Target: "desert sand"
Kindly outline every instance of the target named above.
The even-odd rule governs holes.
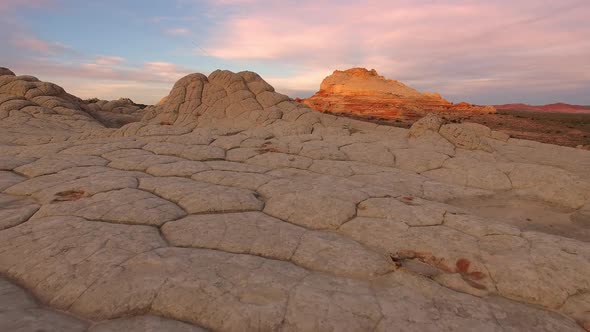
[[[160,103],[142,110],[129,101],[89,103],[67,93],[60,87],[1,68],[0,73],[0,331],[8,331],[276,331],[590,331],[590,151],[517,139],[477,123],[444,123],[437,115],[429,114],[406,129],[380,125],[317,112],[277,92],[256,73],[216,71],[209,75],[193,74],[180,79]]]

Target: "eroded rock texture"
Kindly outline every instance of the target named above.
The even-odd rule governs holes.
[[[9,140],[16,142],[26,135],[29,143],[33,141],[33,137],[40,143],[46,143],[59,137],[62,139],[74,131],[81,132],[85,130],[107,127],[119,127],[128,123],[138,121],[143,115],[142,109],[128,99],[122,99],[110,102],[106,101],[88,102],[69,94],[62,88],[52,83],[42,81],[32,76],[17,76],[11,71],[5,68],[0,68],[0,129],[4,133],[0,139],[3,144]]]
[[[0,330],[119,331],[255,331],[397,331],[579,331],[590,328],[590,212],[590,152],[509,138],[480,125],[443,123],[434,116],[426,117],[409,130],[366,123],[316,112],[281,95],[254,73],[217,71],[208,76],[193,74],[181,79],[160,104],[147,108],[142,121],[109,130],[83,110],[62,106],[73,98],[57,87],[3,70],[0,77],[0,127],[0,274],[6,279],[0,279]]]
[[[422,93],[395,80],[387,79],[377,73],[374,69],[370,70],[363,68],[352,68],[344,71],[337,70],[331,75],[325,78],[321,83],[320,90],[311,97],[302,101],[307,105],[318,111],[331,113],[355,115],[363,117],[390,119],[417,119],[425,115],[429,112],[474,113],[496,113],[493,106],[478,106],[463,102],[454,104],[446,100],[437,93]]]

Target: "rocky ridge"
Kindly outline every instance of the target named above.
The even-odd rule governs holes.
[[[197,331],[203,329],[226,331],[260,330],[309,331],[405,330],[410,331],[470,330],[569,331],[590,330],[590,178],[590,152],[516,139],[477,124],[445,124],[435,114],[425,117],[408,130],[319,113],[280,94],[253,72],[214,71],[211,75],[193,74],[178,81],[167,98],[144,110],[143,120],[115,128],[107,128],[72,96],[56,86],[3,70],[0,77],[0,274],[6,279],[0,279],[0,330],[43,328],[62,331],[157,330]],[[463,200],[487,200],[510,195],[517,202],[531,201],[565,219],[572,232],[521,227],[505,217],[489,217],[456,202]]]
[[[319,91],[311,97],[303,100],[306,105],[318,111],[340,114],[351,114],[360,116],[387,119],[417,119],[431,112],[440,113],[450,112],[471,113],[485,113],[496,112],[492,106],[476,106],[463,102],[456,104],[451,103],[436,93],[421,93],[409,87],[398,81],[387,79],[377,73],[374,69],[368,70],[364,68],[353,68],[343,71],[337,70],[322,81]]]

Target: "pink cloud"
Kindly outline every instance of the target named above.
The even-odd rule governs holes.
[[[169,35],[176,36],[183,36],[188,35],[191,33],[189,29],[185,28],[171,28],[164,30],[164,32]]]
[[[229,59],[275,59],[298,55],[309,49],[323,49],[331,47],[339,47],[338,36],[339,29],[328,24],[324,25],[305,26],[292,21],[268,17],[264,19],[254,17],[240,18],[230,21],[225,31],[226,35],[222,37],[208,48],[213,56]],[[274,26],[281,26],[281,29],[275,29]]]
[[[13,45],[19,48],[41,54],[46,55],[50,55],[55,54],[73,52],[72,48],[68,46],[58,42],[52,42],[40,39],[36,37],[28,35],[18,35],[20,36],[13,37],[11,41]]]
[[[98,81],[89,81],[84,79],[56,78],[54,82],[63,87],[69,92],[83,99],[96,97],[101,99],[112,100],[122,98],[130,98],[137,102],[151,104],[157,103],[161,98],[169,93],[170,89],[169,84],[160,83],[156,84],[152,82],[127,82],[104,80]]]
[[[11,11],[16,9],[29,7],[30,8],[40,8],[51,4],[54,2],[51,0],[0,0],[0,12],[5,11]]]
[[[421,89],[434,90],[453,95],[482,94],[503,84],[513,88],[554,86],[559,80],[569,82],[567,87],[589,85],[590,59],[589,25],[590,7],[587,0],[566,0],[558,2],[548,0],[492,1],[455,0],[451,1],[421,2],[406,0],[371,0],[363,2],[346,2],[333,0],[317,1],[279,2],[267,0],[239,1],[227,0],[223,3],[210,1],[219,8],[238,8],[232,16],[220,23],[220,28],[201,45],[213,56],[229,60],[270,61],[278,65],[287,64],[296,73],[268,79],[279,88],[319,86],[318,75],[308,73],[322,73],[353,66],[375,68],[386,76],[404,81]]]
[[[100,56],[99,61],[79,63],[67,62],[49,58],[40,58],[23,60],[11,64],[10,68],[18,74],[33,74],[43,79],[58,77],[85,79],[94,81],[99,80],[104,80],[128,82],[143,82],[166,83],[170,85],[180,78],[195,71],[191,69],[186,68],[167,62],[147,62],[137,65],[123,63],[119,62],[106,64]]]
[[[109,66],[114,65],[118,65],[124,63],[126,60],[124,58],[116,56],[106,56],[102,55],[96,57],[95,62],[98,65]]]
[[[147,62],[143,64],[142,72],[148,72],[156,78],[159,78],[159,80],[169,82],[174,82],[184,76],[191,72],[189,69],[183,68],[172,63],[164,62]]]
[[[43,80],[56,83],[75,95],[85,98],[97,97],[104,99],[113,99],[121,97],[128,97],[143,103],[155,103],[169,92],[174,82],[186,75],[197,71],[166,62],[147,62],[136,65],[129,64],[122,58],[114,56],[100,56],[95,58],[94,62],[78,63],[65,62],[50,58],[38,58],[33,61],[25,60],[10,64],[10,69],[17,74],[32,74]]]
[[[398,79],[421,90],[437,91],[447,97],[464,99],[471,96],[486,96],[502,89],[509,89],[515,92],[565,90],[577,91],[590,84],[590,26],[587,22],[590,12],[589,0],[493,0],[452,0],[430,1],[402,0],[369,0],[365,1],[327,0],[276,1],[272,0],[206,0],[205,16],[214,22],[206,32],[195,36],[195,41],[179,38],[185,48],[194,43],[193,55],[216,57],[204,62],[211,66],[231,67],[235,69],[272,68],[272,75],[262,72],[262,76],[282,92],[316,91],[322,79],[334,70],[357,66],[374,68],[387,77]],[[170,85],[185,74],[197,71],[167,62],[150,61],[138,63],[112,55],[95,56],[76,54],[66,45],[42,39],[23,31],[11,27],[0,33],[11,46],[5,51],[21,62],[12,67],[17,71],[49,78],[86,79],[113,91],[124,86]],[[201,20],[203,15],[187,12],[185,17],[165,16],[151,19],[149,23],[158,23],[162,33],[172,36],[190,36],[196,20]],[[53,0],[0,0],[0,13],[26,7],[52,7],[61,2]],[[203,4],[201,0],[177,0],[176,4]],[[4,15],[17,27],[21,24],[17,15]],[[22,53],[44,58],[36,61],[21,59]],[[169,50],[173,54],[184,50]]]

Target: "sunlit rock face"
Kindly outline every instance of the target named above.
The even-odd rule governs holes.
[[[325,78],[321,84],[320,89],[315,95],[303,101],[307,105],[316,110],[324,112],[348,114],[377,117],[386,119],[405,118],[419,118],[430,112],[460,112],[464,113],[477,112],[496,112],[492,106],[476,106],[463,102],[458,104],[454,104],[446,100],[436,93],[421,93],[409,87],[398,81],[387,79],[377,73],[374,69],[370,70],[363,68],[353,68],[343,71],[336,70],[332,75]]]
[[[142,120],[109,129],[82,102],[59,87],[2,69],[0,79],[0,314],[0,330],[95,331],[362,331],[366,330],[449,331],[583,331],[590,323],[590,207],[590,152],[511,138],[482,125],[446,123],[434,113],[416,122],[409,130],[369,123],[317,112],[280,94],[255,73],[217,71],[208,76],[194,73],[177,81],[168,97],[142,112]],[[94,101],[104,112],[131,104],[124,100],[109,103]]]

